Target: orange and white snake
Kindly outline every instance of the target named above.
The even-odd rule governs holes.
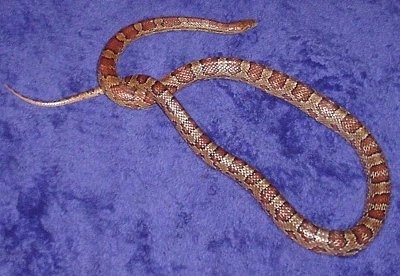
[[[137,75],[121,78],[117,75],[116,66],[119,57],[128,44],[141,37],[159,32],[188,30],[230,34],[240,33],[257,25],[254,20],[246,20],[229,23],[223,23],[206,19],[183,17],[164,17],[144,20],[123,28],[108,41],[101,53],[98,66],[99,87],[85,91],[71,97],[55,101],[42,101],[30,99],[8,86],[6,87],[18,97],[32,104],[47,107],[61,106],[104,94],[117,104],[134,109],[148,107],[156,103],[163,110],[184,139],[196,154],[212,167],[235,179],[246,189],[250,191],[280,229],[300,245],[317,252],[335,255],[352,255],[363,249],[375,238],[383,224],[389,208],[391,192],[389,172],[385,158],[374,137],[364,125],[346,110],[308,86],[278,71],[257,63],[236,58],[219,57],[202,59],[182,66],[166,76],[160,81],[146,75]],[[366,201],[362,216],[351,228],[344,230],[331,230],[316,225],[302,216],[258,170],[214,143],[199,127],[174,96],[177,91],[194,82],[212,78],[225,78],[247,83],[290,103],[316,120],[339,134],[353,146],[359,157],[365,171],[367,182],[367,190]]]

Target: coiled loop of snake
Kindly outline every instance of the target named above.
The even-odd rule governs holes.
[[[304,247],[317,252],[335,255],[353,255],[366,247],[375,238],[384,222],[389,208],[391,193],[389,170],[383,154],[376,140],[367,128],[357,119],[345,109],[305,84],[290,77],[283,73],[258,63],[234,58],[207,58],[189,63],[175,70],[160,81],[148,76],[140,75],[121,78],[117,75],[116,66],[118,58],[127,45],[136,39],[153,33],[178,30],[206,31],[220,33],[238,33],[255,26],[255,22],[251,20],[240,21],[231,23],[223,23],[199,18],[165,17],[145,20],[125,27],[109,40],[102,52],[99,60],[98,75],[100,87],[91,89],[66,99],[46,102],[31,99],[10,88],[11,92],[29,103],[47,107],[61,106],[104,94],[118,104],[130,108],[144,108],[156,103],[160,106],[192,150],[208,164],[239,182],[245,189],[249,190],[280,229],[292,239]],[[351,227],[345,230],[326,229],[316,225],[302,216],[258,170],[216,144],[203,132],[178,101],[173,94],[193,82],[213,78],[224,78],[244,82],[257,87],[263,91],[287,101],[317,121],[336,132],[353,146],[361,160],[367,179],[367,190],[366,201],[361,218]]]
[[[256,22],[253,20],[244,20],[228,23],[224,23],[206,19],[186,17],[163,17],[138,22],[123,28],[107,42],[100,56],[98,66],[98,77],[100,86],[108,97],[113,101],[120,105],[131,108],[144,108],[156,103],[150,92],[149,85],[143,82],[143,77],[135,81],[135,75],[124,79],[119,77],[116,70],[116,65],[119,58],[124,49],[132,42],[142,37],[152,34],[169,31],[200,31],[224,34],[235,34],[243,32],[255,26]]]

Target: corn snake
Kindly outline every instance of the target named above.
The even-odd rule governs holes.
[[[99,87],[85,91],[65,99],[47,102],[30,99],[11,88],[6,87],[18,97],[32,104],[47,107],[61,106],[105,94],[114,102],[125,107],[135,109],[145,108],[155,104],[161,107],[183,138],[197,155],[201,157],[207,164],[236,180],[247,190],[249,190],[280,229],[292,239],[301,245],[316,252],[337,255],[353,255],[366,247],[377,235],[386,217],[389,207],[391,194],[389,172],[384,156],[376,140],[364,125],[346,110],[308,86],[278,71],[257,63],[236,58],[219,57],[202,59],[182,66],[166,76],[160,81],[146,75],[137,75],[120,78],[116,70],[116,64],[122,52],[131,42],[144,36],[160,32],[189,30],[231,34],[243,32],[255,26],[255,22],[251,20],[224,23],[198,18],[174,17],[165,17],[144,20],[123,28],[107,42],[99,58],[98,71]],[[355,225],[345,230],[332,230],[323,228],[314,224],[302,216],[259,171],[213,142],[199,127],[174,96],[176,92],[194,82],[214,78],[226,78],[247,83],[290,103],[322,124],[336,132],[353,146],[361,160],[368,182],[367,195],[363,215]]]

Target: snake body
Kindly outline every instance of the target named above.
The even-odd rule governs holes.
[[[236,58],[227,58],[219,57],[202,59],[182,66],[166,76],[160,81],[146,75],[137,75],[120,78],[115,70],[118,58],[128,44],[141,37],[160,32],[175,30],[186,30],[203,31],[227,34],[239,33],[255,26],[255,21],[247,20],[229,23],[223,23],[199,18],[165,17],[144,20],[123,28],[107,42],[100,56],[98,67],[99,86],[66,99],[47,102],[30,99],[9,87],[15,95],[33,104],[44,106],[60,106],[104,94],[118,104],[130,108],[143,108],[156,104],[161,108],[193,151],[209,165],[234,179],[252,194],[280,229],[299,244],[313,251],[334,255],[353,255],[366,247],[375,238],[384,222],[389,208],[391,193],[389,173],[388,167],[381,149],[370,131],[357,119],[345,109],[305,84],[283,73],[261,64]],[[316,225],[301,215],[263,175],[260,171],[216,144],[204,133],[179,102],[174,95],[177,91],[194,82],[213,78],[225,78],[247,83],[256,87],[265,92],[287,101],[322,124],[336,132],[352,145],[359,157],[365,172],[367,183],[366,200],[362,216],[353,226],[345,230],[337,230],[327,229]]]

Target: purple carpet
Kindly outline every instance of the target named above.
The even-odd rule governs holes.
[[[0,87],[0,275],[397,275],[400,271],[400,206],[399,202],[400,158],[400,5],[398,1],[302,1],[295,5],[292,1],[127,1],[0,1],[0,84],[9,84],[30,97],[47,100],[61,98],[97,86],[97,60],[105,42],[123,26],[146,18],[175,15],[204,17],[224,21],[252,18],[258,21],[258,27],[242,34],[229,36],[196,32],[177,32],[154,35],[135,42],[123,54],[119,63],[119,75],[146,74],[159,79],[176,68],[191,61],[212,56],[231,56],[254,61],[273,67],[307,83],[347,109],[368,126],[379,142],[388,160],[393,184],[392,204],[387,221],[377,238],[367,249],[352,257],[335,257],[317,254],[303,248],[288,238],[273,223],[250,194],[234,181],[208,166],[191,151],[158,107],[141,110],[131,110],[116,105],[104,96],[67,106],[47,109],[29,105]],[[183,90],[177,97],[202,128],[219,144],[261,170],[296,208],[315,223],[329,228],[344,229],[356,222],[362,212],[366,188],[361,165],[354,151],[343,139],[290,105],[245,84],[226,80],[202,81]]]

